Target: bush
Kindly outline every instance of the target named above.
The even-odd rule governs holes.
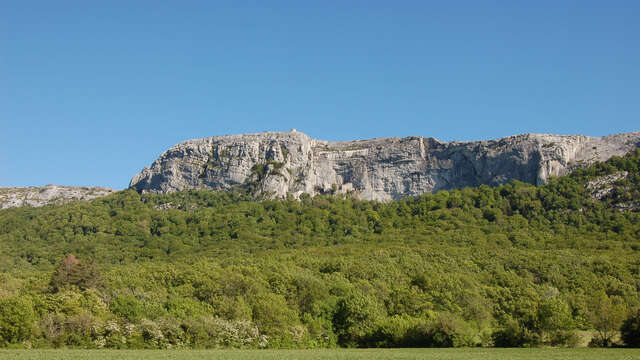
[[[155,322],[151,320],[146,319],[142,319],[138,325],[138,329],[141,334],[144,341],[149,347],[154,348],[166,348],[168,343],[168,342],[161,329],[159,325]]]
[[[553,346],[577,347],[580,342],[580,337],[576,332],[572,331],[554,331],[549,336],[549,344]]]
[[[430,314],[429,318],[417,318],[404,315],[396,315],[382,319],[376,323],[375,329],[362,338],[360,344],[369,347],[466,347],[479,345],[479,338],[476,331],[469,326],[465,321],[452,314],[443,313],[434,317]]]
[[[94,342],[98,348],[106,347],[109,348],[124,348],[127,343],[127,339],[126,335],[131,335],[134,327],[132,324],[128,324],[128,330],[126,326],[123,326],[115,320],[108,320],[100,329],[100,334],[94,341]]]
[[[610,347],[613,345],[613,340],[612,342],[611,338],[606,338],[599,334],[597,334],[589,341],[588,346],[589,347],[597,348]]]
[[[541,331],[556,332],[559,330],[565,330],[572,328],[573,324],[571,312],[567,303],[555,296],[554,298],[545,300],[540,303],[537,312],[537,326]]]
[[[190,298],[184,297],[174,297],[165,302],[164,306],[168,313],[170,315],[180,319],[204,317],[205,316],[210,316],[214,310],[212,306],[207,303]]]
[[[53,294],[48,294],[42,297],[33,299],[38,306],[34,306],[42,313],[46,313],[70,315],[77,315],[86,313],[90,313],[99,317],[104,315],[107,311],[107,306],[104,301],[95,290],[80,291],[77,289],[69,289]]]
[[[425,341],[428,347],[465,347],[476,346],[475,335],[471,328],[462,320],[451,314],[441,314],[427,329]]]
[[[315,317],[308,313],[302,314],[302,321],[306,327],[309,339],[307,343],[306,347],[311,348],[329,348],[337,346],[337,338],[333,330],[332,324],[330,320],[322,317]]]
[[[55,347],[70,346],[90,348],[95,347],[101,347],[95,340],[102,336],[103,328],[102,321],[87,313],[84,314],[65,316],[61,314],[47,314],[43,316],[39,323],[39,329],[43,336]]]
[[[620,329],[621,333],[621,338],[624,342],[627,347],[640,347],[640,308],[636,312],[626,319]]]
[[[5,345],[11,343],[17,343],[29,339],[32,333],[32,329],[36,318],[32,303],[29,299],[21,297],[11,297],[13,298],[0,299],[0,344]]]
[[[338,336],[339,344],[343,346],[352,346],[365,345],[368,335],[375,330],[376,323],[382,318],[383,314],[378,304],[376,299],[372,296],[357,291],[350,294],[338,302],[336,312],[334,316],[333,323]]]
[[[202,318],[189,320],[182,324],[186,338],[190,339],[191,345],[197,348],[216,348],[223,347],[246,348],[265,348],[268,344],[268,337],[260,333],[257,327],[254,323],[245,320],[235,321],[229,321],[214,317],[206,317]]]
[[[116,296],[111,302],[109,306],[111,312],[115,314],[123,317],[131,321],[136,321],[142,318],[144,313],[144,308],[142,303],[137,299],[133,296]]]
[[[159,303],[151,301],[146,301],[140,300],[133,296],[129,295],[117,296],[110,302],[109,309],[115,314],[121,316],[133,322],[141,320],[142,318],[153,319],[159,318],[167,315],[167,310]]]
[[[415,318],[404,315],[393,315],[395,316],[385,318],[379,321],[376,325],[375,330],[368,335],[365,342],[367,347],[421,347],[426,346],[424,333],[427,331],[419,331],[427,328],[427,323],[425,319]]]
[[[45,314],[40,321],[39,327],[40,331],[46,340],[56,347],[58,347],[62,345],[64,341],[63,336],[65,332],[64,326],[65,320],[64,316],[60,314]]]
[[[97,335],[97,331],[95,331],[101,327],[101,321],[90,314],[84,314],[76,315],[68,317],[65,322],[65,328],[67,335],[67,339],[66,341],[67,345],[73,345],[86,347],[89,346],[93,346],[93,340]]]
[[[514,319],[508,319],[504,327],[495,331],[492,336],[493,342],[496,347],[529,347],[541,344],[541,339],[539,334],[525,327],[518,321]]]
[[[258,327],[261,332],[273,338],[290,338],[295,327],[300,323],[296,312],[289,308],[283,295],[278,295],[271,293],[266,293],[255,298],[253,304],[252,309],[253,321]]]

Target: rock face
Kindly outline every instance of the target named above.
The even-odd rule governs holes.
[[[460,142],[442,142],[432,138],[415,137],[389,138],[336,142],[312,139],[301,132],[271,132],[254,134],[222,136],[191,140],[176,145],[165,152],[149,167],[145,168],[131,180],[130,187],[138,191],[163,193],[191,189],[229,190],[239,186],[246,187],[255,193],[275,197],[284,197],[290,194],[297,198],[302,194],[351,193],[362,199],[386,201],[440,190],[483,185],[494,186],[517,180],[534,184],[543,184],[552,176],[565,175],[573,169],[597,161],[603,161],[614,155],[620,156],[640,146],[640,132],[597,137],[532,134],[519,135],[486,141]]]
[[[592,197],[598,200],[602,199],[613,192],[615,188],[614,185],[616,182],[627,177],[629,172],[623,171],[600,177],[588,182],[586,187],[590,192]]]
[[[13,207],[30,206],[37,207],[52,204],[63,204],[75,201],[82,201],[89,200],[111,194],[116,190],[102,187],[75,187],[67,186],[47,185],[44,187],[0,187],[0,209],[4,209]]]

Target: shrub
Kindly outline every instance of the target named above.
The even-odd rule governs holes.
[[[337,338],[334,332],[332,324],[330,320],[322,317],[315,317],[308,313],[302,315],[301,319],[307,328],[309,339],[307,343],[307,347],[312,348],[322,348],[335,347],[337,342]]]
[[[376,340],[369,344],[373,346],[394,347],[466,347],[479,345],[479,342],[476,331],[463,320],[452,314],[447,313],[443,313],[436,316],[434,320],[414,318],[406,316],[395,316],[382,320],[376,330],[372,334],[370,338]]]
[[[169,348],[180,348],[184,346],[186,342],[186,337],[184,331],[179,321],[173,318],[166,317],[157,320],[156,322],[160,330],[164,336],[165,342],[164,347]]]
[[[566,330],[572,327],[572,316],[568,304],[557,297],[545,300],[540,303],[537,312],[538,328],[543,331],[552,332],[560,330]]]
[[[114,298],[111,302],[109,306],[110,309],[114,314],[122,316],[131,321],[135,321],[141,319],[144,313],[144,309],[142,303],[137,299],[133,296],[118,296]]]
[[[461,319],[451,314],[440,314],[437,318],[428,328],[426,334],[426,342],[428,347],[467,347],[477,345],[475,339],[475,335],[470,327]]]
[[[85,314],[76,315],[68,317],[65,322],[65,328],[67,335],[66,345],[85,346],[93,346],[93,341],[98,335],[98,331],[101,327],[101,321],[90,314],[85,313]]]
[[[47,314],[43,316],[39,323],[39,329],[45,339],[51,343],[54,347],[68,346],[95,347],[102,347],[95,340],[102,336],[103,330],[103,325],[101,320],[87,313],[68,316],[61,314]]]
[[[144,341],[149,347],[154,348],[162,348],[166,347],[167,341],[158,324],[151,320],[146,319],[142,319],[138,325],[138,329],[141,334]]]
[[[62,314],[45,314],[40,321],[39,326],[40,331],[46,340],[47,340],[56,347],[61,346],[64,341],[63,336],[65,332],[64,326],[65,318]]]
[[[604,338],[601,334],[597,334],[589,341],[588,346],[589,347],[598,348],[607,347],[611,347],[613,344],[612,340],[608,338]]]
[[[558,330],[560,331],[555,331],[549,334],[549,344],[553,346],[577,347],[580,342],[580,337],[576,332],[572,331]]]
[[[426,346],[424,342],[424,332],[417,329],[427,329],[427,323],[425,319],[413,318],[406,315],[395,315],[393,316],[384,318],[377,323],[374,331],[367,335],[366,344],[369,347],[419,347]]]
[[[529,347],[539,345],[541,341],[540,335],[524,326],[518,321],[510,318],[506,322],[504,327],[495,331],[492,336],[493,342],[496,347]]]
[[[33,325],[36,319],[36,315],[34,311],[32,302],[28,298],[18,297],[11,297],[13,298],[0,299],[0,344],[17,343],[29,339],[32,333]]]
[[[300,333],[299,320],[296,312],[288,307],[285,299],[282,295],[278,295],[271,293],[267,293],[256,297],[252,307],[253,322],[257,325],[259,330],[270,337],[270,343],[280,345],[289,345],[290,342],[298,343],[303,335]]]
[[[212,315],[213,311],[213,307],[207,303],[186,297],[174,297],[165,302],[164,306],[169,315],[182,319],[191,318],[191,317],[195,318]]]
[[[237,321],[229,321],[215,317],[206,317],[202,318],[188,320],[182,324],[185,334],[193,346],[197,348],[213,348],[224,347],[247,348],[265,348],[268,344],[268,337],[260,333],[256,325],[250,321],[243,320]]]
[[[99,348],[103,347],[114,348],[123,348],[127,343],[127,337],[124,335],[131,335],[132,325],[128,324],[129,327],[128,332],[126,327],[122,326],[115,320],[108,320],[100,329],[101,335],[97,337],[94,341]]]
[[[110,310],[115,314],[123,317],[133,322],[139,321],[141,318],[154,319],[159,318],[167,315],[167,310],[159,303],[151,301],[144,301],[130,295],[120,296],[114,297],[109,306]]]
[[[336,312],[334,316],[333,323],[338,336],[339,344],[345,346],[354,346],[361,345],[366,342],[366,336],[375,330],[375,326],[383,314],[375,298],[360,292],[354,292],[337,302]]]
[[[625,320],[620,330],[621,332],[621,338],[624,342],[626,346],[631,347],[640,347],[640,308],[635,313]]]

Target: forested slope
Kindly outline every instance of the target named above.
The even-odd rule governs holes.
[[[0,210],[0,343],[27,346],[132,347],[206,347],[441,346],[568,344],[575,342],[574,330],[598,329],[600,344],[610,344],[620,323],[640,305],[640,150],[554,179],[539,187],[517,182],[494,188],[485,186],[449,191],[386,203],[327,196],[290,200],[257,200],[242,193],[193,191],[164,195],[140,194],[129,190],[81,204]]]

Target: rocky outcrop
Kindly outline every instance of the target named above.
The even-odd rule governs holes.
[[[64,204],[76,201],[84,201],[108,195],[116,191],[111,189],[102,187],[78,187],[51,185],[47,185],[44,187],[0,187],[0,209],[4,209],[13,207],[30,206],[37,207],[52,204]]]
[[[255,193],[275,197],[284,197],[290,194],[297,198],[302,194],[341,193],[352,193],[360,198],[385,201],[439,190],[483,185],[495,186],[514,180],[543,185],[551,176],[565,175],[573,169],[597,161],[603,161],[614,155],[622,155],[640,146],[640,132],[599,137],[526,134],[485,141],[459,142],[442,142],[432,138],[415,137],[389,138],[336,142],[312,139],[300,132],[292,131],[211,137],[186,141],[176,145],[165,152],[149,167],[145,168],[131,180],[130,187],[142,192],[164,193],[190,189],[228,190],[241,186]]]
[[[623,171],[608,175],[602,176],[588,182],[586,185],[587,190],[590,192],[592,198],[600,200],[609,195],[615,190],[614,184],[618,181],[627,177],[628,175],[628,171]]]

